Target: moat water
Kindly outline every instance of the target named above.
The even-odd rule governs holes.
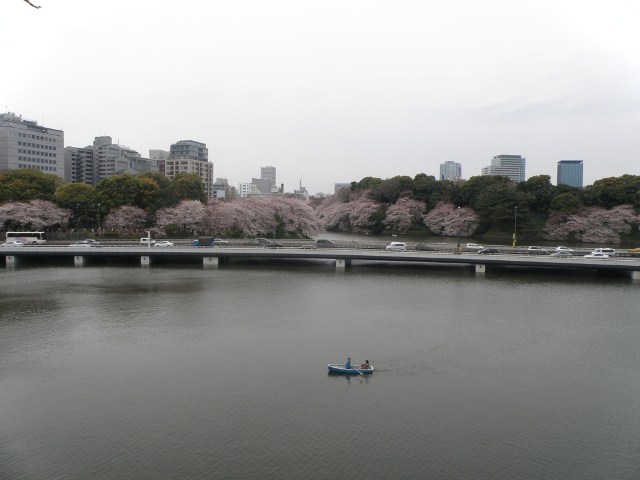
[[[467,269],[371,264],[336,272],[331,264],[230,264],[213,271],[195,267],[29,267],[0,270],[0,479],[284,479],[379,479],[402,478],[470,479],[637,479],[640,475],[640,284],[629,279],[510,271],[477,276]],[[343,363],[349,354],[357,362],[368,358],[377,370],[370,378],[327,375],[326,363]]]

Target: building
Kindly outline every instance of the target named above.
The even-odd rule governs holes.
[[[177,175],[181,173],[189,173],[199,176],[203,182],[207,199],[214,199],[214,164],[208,161],[208,151],[206,144],[190,140],[182,140],[171,145],[169,157],[164,163],[165,172],[165,176],[172,179]]]
[[[114,144],[111,136],[100,136],[94,138],[93,144],[85,147],[65,147],[65,162],[67,166],[67,174],[64,180],[75,183],[84,183],[95,186],[103,179],[122,174],[128,174],[135,175],[147,172],[159,172],[158,162],[148,158],[144,158],[136,151],[126,146]]]
[[[213,199],[220,200],[233,200],[235,197],[235,188],[228,184],[228,180],[224,178],[217,178],[213,185]]]
[[[560,160],[557,165],[557,186],[562,184],[583,189],[583,160]]]
[[[238,187],[238,191],[241,198],[245,198],[248,197],[253,194],[260,193],[258,190],[256,185],[252,183],[244,182],[240,182]]]
[[[448,180],[453,181],[460,180],[462,177],[462,168],[461,164],[451,161],[445,161],[445,163],[440,165],[440,181]]]
[[[481,175],[504,176],[516,183],[525,182],[525,176],[526,158],[524,158],[519,155],[498,155],[493,157],[490,166],[482,168]]]
[[[272,166],[261,167],[261,180],[267,180],[270,186],[269,190],[271,192],[276,185],[276,168]]]
[[[0,171],[5,171],[24,168],[40,170],[46,173],[54,174],[62,178],[65,178],[64,131],[42,126],[35,121],[25,119],[11,112],[0,114]]]

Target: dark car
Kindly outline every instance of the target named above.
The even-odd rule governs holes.
[[[426,251],[432,251],[435,249],[425,244],[427,243],[417,243],[415,246],[415,250]]]
[[[264,246],[272,242],[271,241],[265,238],[256,238],[255,241],[256,244],[262,246]]]
[[[265,248],[281,248],[284,246],[283,244],[278,242],[270,241],[270,242],[262,246]]]
[[[494,248],[485,248],[483,249],[482,249],[477,252],[478,254],[489,255],[496,255],[501,253],[498,249]]]
[[[325,248],[329,248],[334,246],[334,242],[330,240],[326,239],[318,239],[316,240],[316,244],[318,247]]]

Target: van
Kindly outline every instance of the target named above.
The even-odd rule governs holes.
[[[143,245],[148,245],[156,243],[155,241],[148,237],[142,237],[144,238],[140,238],[140,244]]]
[[[388,251],[406,251],[406,243],[400,242],[392,242],[384,248]]]
[[[611,257],[615,257],[616,255],[616,250],[612,248],[595,248],[592,253],[602,253],[607,255]]]

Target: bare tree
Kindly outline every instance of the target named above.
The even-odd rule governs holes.
[[[41,6],[33,4],[30,0],[23,0],[27,3],[34,8],[39,9],[41,8]]]

